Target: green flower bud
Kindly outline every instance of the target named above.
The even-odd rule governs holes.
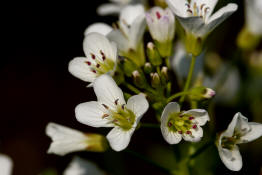
[[[146,78],[145,77],[143,73],[138,71],[139,70],[136,70],[132,72],[132,75],[134,83],[137,87],[141,88],[145,88],[147,84]]]
[[[156,88],[160,86],[161,84],[160,78],[158,74],[159,73],[152,73],[150,74],[151,78],[151,83],[152,87]]]
[[[113,78],[118,85],[124,82],[125,80],[124,74],[123,71],[121,71],[118,67],[117,69],[114,73]]]
[[[153,70],[153,68],[151,64],[152,63],[146,62],[144,66],[144,71],[146,74],[150,74]]]
[[[152,42],[149,42],[147,45],[147,53],[150,63],[155,66],[158,66],[162,64],[162,60],[160,56],[158,51],[157,50],[155,46]]]
[[[196,87],[191,89],[190,92],[189,98],[192,100],[199,101],[212,98],[216,94],[215,91],[209,88],[207,88],[202,86],[200,87]]]
[[[238,47],[240,47],[242,49],[247,50],[251,50],[255,48],[259,43],[260,39],[261,39],[260,36],[253,35],[247,28],[248,27],[244,27],[239,34],[237,38],[237,43]]]
[[[138,66],[131,60],[125,57],[120,57],[120,62],[119,66],[120,66],[124,73],[127,77],[131,77],[132,75],[132,73],[133,71],[138,69]]]
[[[86,149],[87,151],[98,152],[105,152],[109,147],[107,140],[105,137],[105,136],[98,134],[90,133],[86,133],[87,139],[88,137],[87,143],[88,141],[88,145]]]

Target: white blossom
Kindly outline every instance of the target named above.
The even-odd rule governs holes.
[[[95,93],[97,97],[97,101],[92,101],[84,103],[79,104],[75,109],[76,117],[79,122],[90,126],[97,127],[115,127],[108,133],[107,138],[111,147],[116,151],[120,151],[126,148],[130,141],[131,137],[134,132],[136,127],[144,113],[147,111],[149,105],[147,101],[143,95],[134,95],[128,99],[127,103],[125,102],[122,90],[118,87],[114,80],[108,75],[102,75],[94,81],[93,85]]]
[[[113,29],[111,26],[105,23],[99,22],[95,23],[94,23],[88,26],[85,31],[84,34],[86,36],[90,33],[94,32],[99,33],[105,36],[110,33]]]
[[[253,122],[248,122],[248,119],[238,112],[235,115],[228,127],[227,130],[220,134],[217,145],[220,158],[227,168],[233,171],[239,171],[242,167],[242,158],[238,148],[237,144],[246,143],[254,140],[262,136],[262,124],[257,123]]]
[[[262,1],[260,0],[245,0],[245,10],[246,22],[248,29],[252,34],[257,35],[262,35]]]
[[[180,111],[180,107],[178,103],[174,102],[169,102],[171,103],[168,103],[166,107],[165,107],[161,117],[161,131],[164,138],[169,144],[175,144],[179,143],[182,139],[182,138],[187,141],[194,142],[198,142],[203,136],[203,131],[201,127],[199,127],[205,125],[208,120],[209,122],[209,117],[208,112],[202,109],[193,109],[186,111]]]
[[[7,155],[0,154],[0,174],[3,175],[11,175],[13,166],[13,163],[10,157],[6,156]]]
[[[92,32],[92,33],[87,34],[87,35],[84,40],[83,45],[84,52],[86,56],[87,57],[77,57],[70,61],[68,69],[71,74],[80,79],[87,82],[91,82],[91,83],[98,77],[103,74],[109,73],[113,73],[114,72],[116,67],[117,53],[117,49],[115,44],[110,42],[104,35],[97,33]]]
[[[229,3],[227,6],[223,7],[217,11],[213,14],[212,13],[218,1],[219,0],[192,0],[189,4],[187,0],[166,0],[166,2],[171,9],[175,14],[177,18],[186,31],[186,32],[191,33],[196,36],[199,37],[203,37],[207,35],[234,12],[237,10],[237,4],[233,3]]]

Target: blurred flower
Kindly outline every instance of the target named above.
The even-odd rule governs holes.
[[[192,0],[189,4],[187,0],[166,0],[166,1],[168,5],[175,14],[183,27],[186,31],[187,32],[191,33],[197,37],[203,37],[209,33],[216,27],[221,23],[234,12],[237,10],[237,4],[231,3],[230,3],[213,14],[212,13],[218,1],[219,0],[201,0],[203,1]]]
[[[145,60],[144,51],[142,40],[146,25],[145,18],[145,13],[144,8],[142,5],[138,4],[139,5],[129,5],[122,9],[120,14],[119,25],[119,29],[114,30],[108,34],[108,38],[112,41],[116,42],[121,55],[129,58],[135,63],[139,66],[145,65],[144,64]]]
[[[248,30],[254,35],[262,35],[262,1],[260,0],[245,0],[245,8],[246,22]]]
[[[85,151],[83,150],[98,152],[102,152],[106,150],[107,146],[107,142],[104,136],[100,135],[101,134],[86,133],[86,134],[79,131],[54,123],[49,123],[46,128],[46,133],[52,140],[52,142],[47,152],[52,153],[63,156],[64,155],[72,152],[79,151]]]
[[[170,56],[172,49],[172,40],[174,39],[175,29],[175,19],[173,14],[172,13],[169,8],[163,9],[159,7],[154,7],[147,13],[146,14],[146,19],[149,29],[149,31],[152,37],[155,41],[157,47],[161,56],[163,57]]]
[[[104,35],[97,33],[89,33],[85,38],[83,43],[83,47],[86,57],[77,57],[70,61],[68,69],[71,74],[80,79],[87,82],[92,82],[98,77],[103,74],[109,73],[113,73],[115,69],[116,65],[117,55],[117,49],[115,44],[110,42]]]
[[[169,144],[176,144],[180,142],[182,138],[187,141],[194,142],[198,142],[203,136],[203,131],[201,127],[199,127],[205,125],[206,122],[209,121],[209,117],[208,112],[202,109],[194,109],[187,111],[180,111],[180,107],[178,103],[174,102],[172,102],[167,104],[167,105],[164,109],[161,118],[161,131],[164,138]]]
[[[96,79],[93,85],[94,89],[96,95],[98,100],[79,104],[75,109],[76,117],[79,122],[90,126],[97,127],[114,127],[107,136],[111,147],[116,151],[120,151],[126,148],[130,141],[132,135],[143,114],[147,111],[149,105],[147,101],[143,95],[135,95],[129,98],[126,105],[126,103],[124,99],[122,90],[118,87],[114,80],[108,75],[103,75]]]
[[[113,29],[111,26],[105,23],[99,22],[95,23],[94,23],[88,26],[85,31],[84,34],[86,36],[90,33],[94,32],[99,33],[105,36],[110,33]]]
[[[1,172],[0,174],[3,175],[11,175],[12,171],[13,163],[10,157],[6,156],[7,155],[0,154],[0,172]]]
[[[79,157],[74,157],[70,164],[69,165],[64,172],[63,175],[105,175],[105,173],[96,166],[93,162],[85,160]]]
[[[242,158],[239,151],[237,144],[246,143],[254,140],[262,136],[262,124],[257,123],[253,122],[248,122],[248,119],[238,112],[239,113],[236,113],[233,119],[229,125],[226,131],[222,132],[219,137],[217,145],[220,158],[227,168],[233,171],[239,171],[242,167]]]

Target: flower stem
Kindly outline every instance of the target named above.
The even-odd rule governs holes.
[[[174,94],[167,99],[167,103],[171,102],[173,100],[178,97],[180,97],[180,96],[189,94],[189,92],[185,92],[184,91]]]
[[[188,91],[192,77],[193,73],[196,60],[196,56],[192,55],[192,57],[190,67],[187,78],[186,83],[184,87],[184,91],[183,89],[184,92]],[[184,95],[180,98],[179,102],[182,103],[184,100],[186,95]]]
[[[194,153],[189,157],[189,160],[193,159],[199,155],[203,152],[209,147],[213,145],[214,143],[215,142],[211,141],[205,144],[201,147]]]
[[[139,90],[135,87],[132,85],[127,83],[123,83],[128,89],[137,94],[141,93],[140,92],[140,90]]]
[[[168,174],[170,173],[170,170],[162,166],[150,159],[145,156],[138,153],[130,150],[126,150],[125,152],[129,153],[131,155],[144,161],[151,165],[152,165],[160,170],[165,173]]]

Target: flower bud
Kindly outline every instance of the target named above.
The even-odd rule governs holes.
[[[216,95],[215,91],[209,88],[208,88],[201,86],[202,87],[197,87],[193,88],[190,90],[190,94],[189,96],[191,100],[195,100],[198,101],[206,99],[209,99]]]
[[[158,66],[162,64],[162,60],[155,46],[152,42],[149,42],[147,45],[147,53],[150,63],[155,66]]]
[[[87,147],[86,148],[87,151],[98,152],[105,152],[108,148],[109,146],[106,138],[105,137],[105,136],[99,134],[89,133],[84,134],[88,137],[88,141],[87,142],[89,143]]]
[[[152,87],[156,88],[160,86],[161,82],[160,83],[160,78],[158,74],[159,73],[152,73],[150,74],[151,78],[151,83]]]
[[[137,87],[142,88],[146,87],[146,82],[147,82],[145,78],[143,73],[138,71],[139,70],[136,70],[132,72],[132,75],[134,83]]]
[[[259,43],[261,37],[253,34],[252,34],[246,27],[242,29],[237,38],[237,43],[238,47],[240,47],[242,49],[247,50],[251,50],[255,48]]]
[[[144,71],[146,74],[150,74],[153,70],[153,68],[151,64],[152,63],[146,62],[144,66]]]
[[[120,66],[124,73],[127,77],[131,77],[132,76],[132,72],[138,68],[136,64],[131,60],[125,57],[120,57],[120,62],[119,66]]]

